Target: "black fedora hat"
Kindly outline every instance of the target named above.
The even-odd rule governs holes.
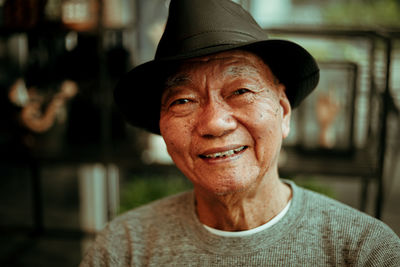
[[[239,5],[229,0],[171,0],[166,28],[157,48],[155,59],[136,67],[122,77],[114,90],[114,98],[117,105],[128,122],[135,126],[146,129],[159,135],[160,101],[165,79],[173,73],[174,67],[183,60],[235,49],[250,51],[258,55],[271,69],[274,74],[286,87],[286,94],[293,108],[299,105],[302,100],[315,88],[319,80],[319,69],[315,60],[304,48],[290,41],[269,39],[266,33],[247,12]]]

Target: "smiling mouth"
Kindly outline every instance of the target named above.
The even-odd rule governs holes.
[[[212,159],[228,157],[241,152],[247,148],[247,146],[241,146],[241,147],[234,149],[221,152],[214,153],[203,155],[199,155],[200,158],[208,159]]]

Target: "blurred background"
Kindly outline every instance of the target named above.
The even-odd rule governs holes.
[[[0,117],[0,266],[77,266],[94,236],[110,220],[121,213],[155,199],[191,188],[190,184],[174,166],[166,152],[162,139],[126,124],[113,103],[112,90],[120,75],[137,65],[152,59],[166,21],[169,1],[163,0],[0,0]],[[249,11],[272,38],[289,39],[297,42],[308,49],[317,59],[321,68],[321,80],[317,90],[293,113],[291,134],[285,141],[280,160],[281,177],[294,180],[300,185],[327,195],[381,219],[400,236],[400,170],[399,163],[400,106],[400,0],[237,0],[239,4]],[[132,99],[132,105],[140,105],[140,99]]]

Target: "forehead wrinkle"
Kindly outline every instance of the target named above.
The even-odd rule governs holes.
[[[170,89],[168,88],[180,86],[188,83],[192,81],[190,77],[187,73],[180,73],[176,75],[174,75],[172,76],[167,79],[165,83],[165,90]]]
[[[260,75],[261,73],[259,69],[253,66],[247,65],[243,65],[241,66],[230,66],[223,72],[224,77],[228,76],[232,76],[236,77],[254,75]]]

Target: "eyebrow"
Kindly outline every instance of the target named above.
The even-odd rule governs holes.
[[[180,90],[175,90],[173,89],[186,84],[187,84],[192,81],[189,75],[185,73],[181,73],[167,78],[164,84],[164,90],[161,99],[162,106],[167,98],[168,100],[171,96],[172,97],[180,92]]]
[[[165,82],[164,92],[165,91],[172,87],[176,87],[187,83],[192,81],[189,75],[184,73],[182,74],[180,74],[169,77]]]

